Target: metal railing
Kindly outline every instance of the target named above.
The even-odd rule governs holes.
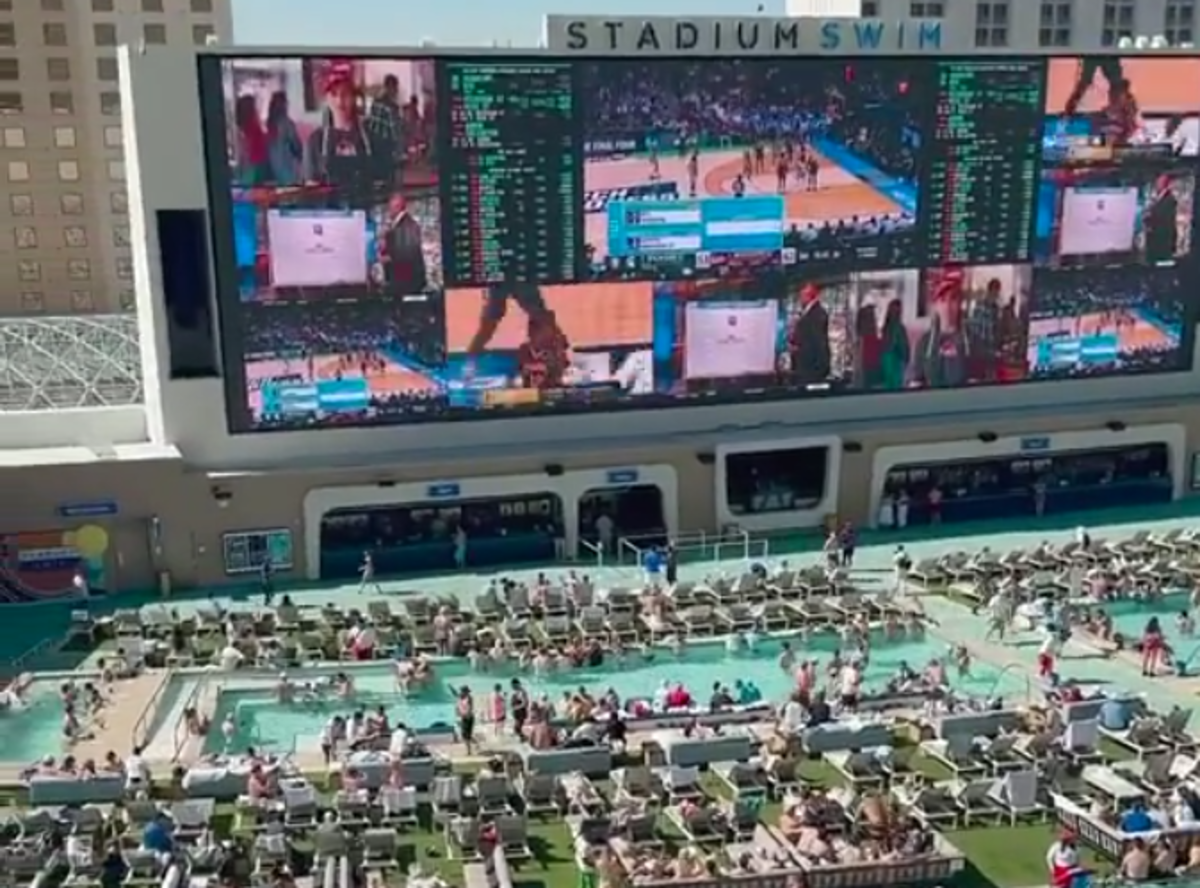
[[[191,736],[187,718],[178,718],[173,726],[172,742],[173,740],[172,761],[178,760],[184,747]],[[189,709],[196,707],[200,695],[207,686],[208,679],[204,677],[199,677],[185,698],[180,709],[181,714]]]
[[[157,713],[158,707],[167,689],[171,685],[175,670],[168,669],[165,678],[159,684],[143,708],[141,713],[131,729],[131,745],[136,748],[143,748],[149,740],[149,728]]]
[[[596,568],[603,568],[605,560],[605,554],[603,546],[599,543],[594,543],[581,538],[579,541],[579,553],[581,561],[594,564]]]
[[[994,679],[987,695],[990,698],[996,696],[996,692],[1004,678],[1009,672],[1019,670],[1023,672],[1025,667],[1020,664],[1014,663],[1009,663],[1000,670]],[[1024,672],[1025,695],[1026,701],[1032,700],[1032,681],[1028,674]]]
[[[14,677],[26,671],[25,666],[33,660],[40,656],[52,647],[60,646],[64,643],[64,639],[48,637],[34,645],[12,660],[10,664]]]

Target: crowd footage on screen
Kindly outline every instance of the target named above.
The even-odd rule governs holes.
[[[292,187],[311,185],[330,186],[346,195],[369,195],[380,189],[388,190],[402,184],[405,166],[424,161],[433,150],[432,123],[418,96],[401,97],[399,79],[393,74],[384,75],[382,82],[369,91],[356,64],[350,61],[329,60],[320,71],[306,67],[304,75],[316,81],[323,103],[318,124],[306,133],[293,116],[287,93],[281,89],[271,92],[264,105],[261,92],[247,91],[236,96],[233,113],[232,160],[235,184],[248,188],[264,186]]]
[[[872,242],[909,236],[914,229],[920,137],[914,97],[902,69],[888,63],[836,66],[764,61],[665,64],[661,62],[600,63],[584,71],[584,104],[588,108],[585,175],[588,213],[606,212],[612,200],[709,198],[784,195],[784,250],[771,257],[776,263],[816,258]],[[887,195],[866,194],[858,204],[851,198],[831,210],[821,193],[845,185],[846,166],[868,170],[887,183]],[[589,236],[595,270],[600,277],[630,277],[638,271],[620,263],[608,263],[595,233]],[[899,244],[888,254],[898,256]]]

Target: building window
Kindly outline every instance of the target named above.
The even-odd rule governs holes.
[[[94,13],[110,13],[114,12],[115,6],[114,0],[91,0],[91,8]]]
[[[266,529],[225,533],[222,538],[224,568],[227,575],[251,574],[260,570],[263,563],[269,561],[275,570],[286,571],[293,569],[294,563],[291,531],[287,529]]]
[[[979,47],[1006,47],[1008,42],[1009,7],[1007,0],[977,0],[976,11],[975,45]]]
[[[85,200],[82,194],[69,192],[60,195],[60,210],[63,215],[83,215],[85,208]]]
[[[19,160],[8,161],[7,170],[7,177],[9,182],[27,182],[30,178],[30,170],[27,162]]]
[[[95,311],[95,306],[92,291],[80,289],[71,291],[71,310],[76,313],[89,313]]]
[[[4,22],[0,24],[0,46],[11,47],[16,46],[16,27],[14,23],[10,22]]]
[[[38,246],[38,236],[37,229],[31,226],[20,226],[13,229],[13,234],[14,244],[17,249],[36,249]]]
[[[1122,38],[1133,37],[1135,19],[1134,0],[1104,0],[1102,11],[1102,20],[1101,43],[1105,46],[1115,46]]]
[[[156,13],[160,14],[164,12],[164,5],[163,0],[142,0],[141,5],[143,13]]]
[[[27,147],[26,134],[24,127],[8,127],[3,130],[2,136],[3,138],[3,147],[10,149],[23,149]]]
[[[76,147],[77,141],[77,137],[75,128],[71,126],[59,126],[54,128],[54,139],[55,147],[61,149],[71,149]]]
[[[40,291],[25,291],[20,293],[20,304],[22,313],[27,314],[40,314],[45,311],[44,296]]]
[[[58,179],[63,182],[74,182],[79,181],[80,177],[79,163],[75,160],[63,160],[58,163],[57,167]]]
[[[1069,47],[1071,44],[1071,30],[1067,27],[1043,27],[1039,29],[1039,46],[1044,47]]]
[[[47,76],[49,80],[59,82],[71,80],[71,71],[69,58],[50,58],[46,60]]]
[[[100,105],[101,113],[106,116],[119,116],[121,112],[120,92],[102,92],[100,95]]]
[[[865,18],[879,18],[879,6],[877,0],[863,0],[861,7],[861,15]]]
[[[82,226],[73,226],[64,226],[63,233],[64,245],[73,248],[86,248],[88,241],[86,229]]]
[[[69,259],[67,265],[67,270],[68,278],[75,280],[90,280],[91,274],[90,261],[86,259]]]
[[[36,260],[31,260],[23,259],[18,261],[18,279],[23,282],[33,283],[41,281],[42,274],[41,263]]]
[[[1172,46],[1177,46],[1194,43],[1195,10],[1195,0],[1169,0],[1165,9],[1164,30],[1164,36]]]
[[[939,19],[944,17],[945,12],[944,3],[937,0],[910,0],[909,18],[916,18]]]
[[[132,280],[134,275],[132,258],[127,256],[118,256],[115,264],[117,278],[124,280]]]
[[[68,45],[68,37],[66,25],[62,23],[54,22],[43,23],[43,41],[46,46],[59,47],[64,47]]]
[[[107,165],[108,179],[113,182],[121,182],[125,181],[125,164],[123,160],[110,160]]]
[[[54,91],[50,93],[50,108],[52,113],[59,114],[74,114],[73,94],[69,91]]]
[[[143,39],[149,45],[165,45],[167,42],[167,33],[165,24],[152,23],[143,25]]]
[[[190,9],[192,13],[199,14],[212,14],[214,9],[213,0],[190,0]]]
[[[136,311],[136,291],[130,288],[124,288],[119,291],[118,300],[119,310],[123,312],[131,313]]]
[[[122,128],[117,125],[109,125],[104,127],[104,142],[106,147],[113,148],[122,148],[123,144],[123,135]]]
[[[65,0],[41,0],[41,9],[45,12],[63,12],[65,9]]]
[[[117,59],[105,57],[96,59],[97,78],[102,81],[112,82],[119,80],[119,68]]]
[[[128,226],[118,225],[112,229],[114,247],[121,248],[126,248],[130,246],[130,234]]]
[[[128,212],[128,197],[126,191],[115,191],[110,194],[110,208],[113,213],[117,215],[126,215]]]
[[[12,58],[0,58],[0,81],[15,81],[20,80],[20,69],[19,60]]]
[[[93,26],[94,43],[98,46],[116,46],[118,37],[116,25],[109,23],[98,23]]]
[[[19,92],[9,91],[0,92],[0,115],[22,114],[24,110],[23,94]]]
[[[13,216],[33,216],[35,207],[33,196],[29,194],[10,194],[10,211]]]
[[[192,36],[193,44],[199,46],[208,45],[211,37],[215,36],[215,31],[212,25],[206,24],[200,24],[192,26]]]

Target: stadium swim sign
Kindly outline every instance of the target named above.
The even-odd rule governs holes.
[[[856,55],[941,52],[943,47],[942,21],[917,19],[893,21],[841,18],[748,18],[698,17],[683,19],[668,17],[627,18],[550,16],[545,19],[546,45],[550,51],[568,54],[640,56],[789,55]]]

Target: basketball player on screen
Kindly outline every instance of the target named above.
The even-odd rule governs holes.
[[[1130,144],[1140,127],[1140,116],[1137,102],[1132,92],[1132,84],[1125,78],[1121,58],[1113,56],[1086,56],[1081,59],[1079,75],[1064,107],[1064,117],[1075,116],[1084,97],[1093,86],[1097,74],[1102,74],[1108,85],[1107,104],[1092,115],[1095,133],[1107,136],[1110,144],[1121,146]]]
[[[420,222],[408,211],[406,199],[401,194],[394,194],[389,201],[385,224],[378,233],[379,253],[386,287],[394,297],[423,293],[428,285],[427,267],[424,255]]]
[[[494,285],[485,291],[483,308],[478,328],[468,347],[465,376],[470,379],[474,374],[474,362],[492,340],[508,311],[510,300],[527,315],[526,340],[518,349],[518,366],[523,386],[541,390],[561,388],[570,365],[570,345],[552,310],[548,308],[537,284],[514,283]]]
[[[1178,251],[1179,228],[1178,223],[1179,203],[1172,186],[1172,181],[1169,175],[1164,174],[1157,177],[1142,214],[1142,225],[1144,233],[1145,260],[1151,263],[1166,262],[1175,258]]]

